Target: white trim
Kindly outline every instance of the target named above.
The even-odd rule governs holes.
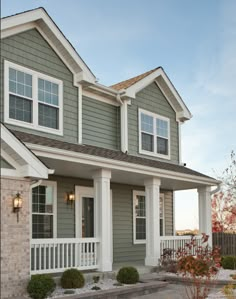
[[[1,157],[9,163],[13,168],[18,169],[20,166],[20,164],[16,162],[17,161],[13,159],[5,150],[1,149]]]
[[[57,26],[43,8],[40,8],[25,12],[5,18],[1,20],[1,28],[2,34],[1,38],[5,38],[18,33],[25,31],[29,23],[30,29],[35,28],[40,31],[40,32],[50,45],[72,72],[75,76],[73,77],[76,78],[78,74],[80,74],[82,69],[82,79],[85,81],[95,83],[95,77],[85,63],[80,57],[73,47],[58,28]],[[52,35],[52,38],[49,36]]]
[[[179,153],[179,164],[182,164],[182,141],[181,130],[182,132],[181,128],[182,122],[178,121],[178,137]]]
[[[121,150],[123,153],[127,153],[128,151],[128,103],[125,99],[123,102],[123,103],[120,108],[120,117],[121,135]]]
[[[171,146],[170,145],[171,141],[170,130],[170,119],[161,115],[139,108],[138,111],[138,115],[139,121],[138,119],[139,125],[139,153],[142,154],[150,156],[152,156],[168,160],[170,160],[170,150]],[[142,113],[150,116],[153,117],[153,134],[149,134],[152,135],[154,139],[153,141],[154,151],[152,152],[146,151],[142,149],[142,139],[141,120],[141,115]],[[157,144],[156,137],[158,137],[158,135],[156,133],[156,120],[158,119],[163,120],[167,122],[168,124],[168,139],[167,137],[168,143],[168,155],[161,154],[157,153]]]
[[[82,95],[89,98],[100,101],[101,102],[102,102],[115,106],[120,106],[120,105],[116,100],[116,95],[113,95],[114,99],[114,100],[105,97],[94,93],[91,91],[90,91],[83,89]]]
[[[135,207],[135,203],[136,197],[137,195],[145,197],[145,209],[146,207],[146,199],[145,191],[133,190],[133,225],[133,244],[146,244],[146,239],[144,240],[136,240],[136,222]],[[161,218],[159,216],[160,221],[162,219],[163,221],[163,237],[165,234],[165,206],[164,199],[165,195],[164,193],[160,193],[160,202],[162,198],[163,204],[163,218]],[[146,217],[147,216],[143,217],[146,221]]]
[[[14,63],[4,60],[4,83],[5,87],[4,94],[4,116],[5,122],[11,124],[27,128],[32,128],[32,129],[49,133],[59,135],[63,135],[63,82],[60,80],[41,73]],[[28,74],[32,75],[32,98],[28,98],[28,99],[32,101],[32,123],[25,122],[10,118],[9,115],[9,97],[10,93],[12,94],[9,90],[9,68],[12,68],[18,71],[21,71]],[[59,120],[59,128],[55,129],[42,126],[38,125],[38,105],[39,103],[47,105],[47,103],[42,102],[38,101],[38,78],[49,81],[58,85],[59,90],[58,95],[58,102],[59,100],[58,106],[51,105],[59,110],[58,114]],[[26,98],[25,96],[20,96],[17,94],[18,97]]]
[[[174,98],[174,99],[170,99],[168,96],[167,99],[170,103],[174,100],[178,103],[179,106],[181,111],[178,111],[175,107],[174,111],[176,112],[177,119],[181,119],[186,120],[190,119],[192,116],[190,112],[180,96],[179,95],[173,85],[169,79],[166,75],[162,68],[158,68],[158,69],[147,76],[126,89],[126,96],[131,98],[135,98],[137,93],[156,80],[159,76],[162,77],[165,83],[172,94]],[[172,104],[172,107],[174,107],[174,104]]]
[[[66,161],[85,164],[99,167],[124,171],[143,174],[143,175],[154,176],[165,178],[175,179],[176,180],[196,183],[200,183],[205,185],[214,186],[221,182],[214,179],[192,175],[176,172],[163,169],[155,168],[148,166],[110,159],[91,155],[86,154],[82,153],[59,149],[45,146],[28,143],[25,144],[38,156],[44,157]]]
[[[175,216],[176,210],[176,196],[175,191],[172,191],[173,201],[173,234],[175,237],[176,233],[176,222],[175,224],[176,218],[176,214]]]
[[[133,190],[133,244],[144,244],[146,243],[146,239],[144,240],[137,240],[136,237],[136,219],[135,208],[135,204],[136,196],[144,196],[145,198],[145,191],[143,191]],[[145,217],[142,218],[145,218],[145,224],[146,222],[146,214]]]
[[[94,237],[97,237],[95,229],[97,226],[97,220],[95,219],[96,215],[97,205],[95,199],[94,189],[93,187],[75,186],[75,234],[76,238],[82,238],[82,197],[90,197],[94,199]]]
[[[78,143],[81,144],[82,144],[82,95],[83,89],[81,84],[79,84],[78,87]]]
[[[30,196],[31,200],[30,204],[31,216],[31,232],[30,239],[33,239],[32,236],[32,215],[53,215],[53,236],[51,239],[57,238],[57,200],[57,182],[55,181],[44,180],[37,186],[45,186],[52,187],[53,189],[53,212],[51,213],[36,213],[32,212],[32,189],[34,188],[31,188],[31,194]],[[35,239],[33,240],[37,239],[39,238],[34,238]]]
[[[162,219],[163,225],[162,224],[163,228],[163,229],[162,233],[164,237],[166,229],[165,220],[165,193],[160,193],[160,203],[162,200],[163,215],[163,217],[161,218],[160,216],[160,220]],[[161,235],[161,230],[160,232],[160,237]]]
[[[24,177],[28,177],[43,178],[47,179],[49,173],[52,173],[39,159],[10,132],[5,126],[1,124],[1,133],[0,135],[2,140],[21,158],[26,164],[21,165],[16,162],[13,162],[13,158],[9,157],[10,155],[3,150],[1,150],[9,163],[16,167],[16,170],[10,170],[3,171],[4,175],[18,177],[16,176]]]

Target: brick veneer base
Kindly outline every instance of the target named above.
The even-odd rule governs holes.
[[[30,181],[28,180],[11,179],[7,178],[1,178],[1,297],[2,299],[14,296],[21,296],[26,294],[26,288],[30,275],[30,218],[29,201]],[[17,222],[17,218],[15,213],[13,213],[13,198],[18,191],[23,199],[23,205],[19,215],[19,222]]]

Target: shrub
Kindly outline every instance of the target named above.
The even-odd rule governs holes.
[[[85,282],[83,274],[78,270],[76,269],[69,269],[65,271],[64,271],[61,278],[61,286],[65,289],[81,288],[83,287]]]
[[[177,261],[173,259],[173,257],[175,253],[175,251],[171,249],[167,248],[163,249],[163,254],[161,255],[160,264],[160,269],[166,271],[166,272],[177,273]]]
[[[43,299],[50,295],[55,289],[56,285],[53,279],[50,275],[41,274],[37,274],[32,276],[31,279],[28,284],[27,289],[28,292],[31,298],[36,299]]]
[[[223,268],[226,269],[232,269],[232,270],[236,269],[236,256],[226,256],[222,258],[222,262],[221,263]]]
[[[116,278],[118,282],[128,284],[134,284],[138,282],[139,280],[139,274],[136,268],[132,267],[124,267],[119,270],[119,271]]]

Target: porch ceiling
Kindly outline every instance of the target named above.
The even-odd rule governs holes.
[[[55,170],[54,175],[69,177],[75,177],[92,180],[93,172],[98,169],[98,166],[90,165],[79,163],[44,157],[39,158],[50,168]],[[126,171],[122,170],[112,169],[112,173],[111,182],[114,183],[127,184],[131,185],[144,186],[144,181],[152,176],[151,175],[136,173],[130,171]],[[177,177],[174,179],[160,177],[161,181],[161,188],[169,190],[181,190],[194,189],[205,185],[205,184],[193,182],[185,180],[181,180]]]

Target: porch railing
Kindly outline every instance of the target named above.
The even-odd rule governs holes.
[[[184,248],[186,243],[189,243],[191,239],[191,236],[161,236],[160,239],[161,239],[160,246],[160,252],[162,256],[164,252],[164,250],[170,249],[171,256],[174,260],[175,256],[175,252],[180,248]],[[192,248],[192,253],[194,256],[196,252],[196,248],[202,244],[201,241],[202,237],[201,235],[197,235],[196,237],[195,235],[196,243],[196,247]]]
[[[76,268],[82,270],[94,269],[98,268],[98,256],[97,254],[98,250],[99,240],[95,238],[61,238],[57,239],[31,239],[31,274],[47,273],[51,273],[60,272],[65,270],[69,268]]]

